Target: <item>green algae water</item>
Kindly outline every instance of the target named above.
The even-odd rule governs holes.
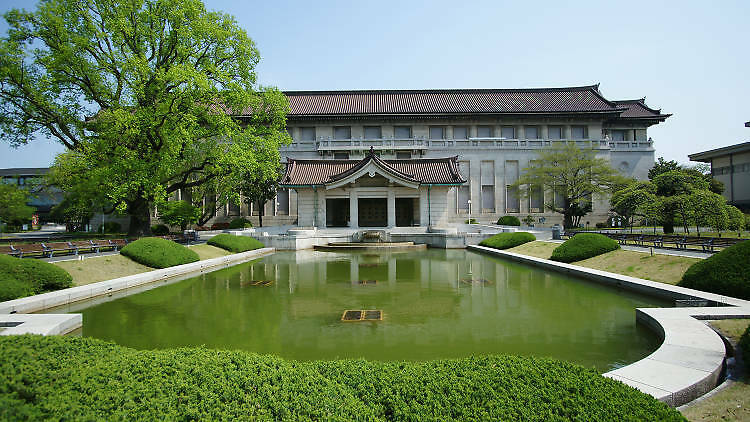
[[[562,359],[604,371],[634,362],[657,348],[661,339],[635,321],[635,307],[669,306],[663,301],[529,266],[463,250],[429,250],[387,253],[348,253],[309,251],[281,252],[253,261],[122,297],[83,302],[66,310],[83,313],[82,335],[108,340],[140,350],[189,346],[243,350],[301,360],[355,358],[382,360],[423,360],[489,354],[519,354]],[[345,310],[382,310],[382,321],[341,321]]]

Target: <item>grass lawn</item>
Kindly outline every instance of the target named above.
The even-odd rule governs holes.
[[[650,253],[625,250],[616,250],[592,258],[572,263],[581,266],[664,283],[677,284],[686,270],[701,259],[669,255],[655,254],[651,257]],[[559,243],[539,241],[534,241],[507,250],[507,251],[548,259]]]
[[[137,263],[122,255],[117,254],[115,255],[95,256],[85,257],[82,261],[76,260],[62,261],[52,263],[66,270],[73,278],[74,285],[83,285],[146,272],[154,270],[153,268]],[[228,255],[231,253],[219,248],[205,244],[191,246],[190,248],[197,253],[202,260]]]
[[[750,382],[746,368],[746,372],[741,380],[735,382],[730,386],[711,396],[683,410],[683,415],[691,421],[750,421]],[[750,319],[731,319],[727,320],[711,321],[710,324],[735,343],[750,323]]]

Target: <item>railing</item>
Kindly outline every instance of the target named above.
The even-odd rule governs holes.
[[[322,151],[364,151],[372,148],[376,150],[420,150],[449,148],[496,149],[512,149],[516,148],[529,149],[538,149],[554,147],[573,143],[583,148],[590,147],[601,149],[646,149],[654,147],[651,139],[644,141],[613,141],[609,139],[588,139],[584,140],[552,139],[523,139],[489,138],[447,139],[404,138],[379,138],[375,139],[357,138],[342,140],[333,139],[329,137],[320,137],[316,140],[297,141],[282,149],[289,150]]]

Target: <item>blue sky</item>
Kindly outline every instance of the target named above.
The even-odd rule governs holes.
[[[746,54],[750,36],[750,1],[672,1],[569,2],[382,1],[372,2],[350,1],[248,2],[207,0],[207,8],[231,13],[256,42],[263,58],[257,70],[260,82],[287,90],[358,89],[496,88],[576,86],[601,83],[600,90],[609,99],[646,98],[647,104],[674,115],[664,123],[648,130],[655,143],[656,155],[688,163],[687,154],[749,140],[750,130],[743,123],[750,120],[750,55]],[[40,137],[31,145],[15,149],[0,144],[0,167],[48,166],[61,147]],[[0,12],[15,7],[31,7],[28,1],[4,0],[0,6]],[[0,33],[5,34],[7,25],[0,21]]]

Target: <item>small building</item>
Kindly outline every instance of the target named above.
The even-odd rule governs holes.
[[[288,159],[286,171],[281,183],[282,188],[296,189],[299,226],[338,227],[398,227],[442,225],[448,222],[448,193],[450,189],[462,185],[467,181],[459,172],[456,156],[444,158],[419,158],[382,160],[372,146],[366,156],[359,160]]]
[[[746,212],[750,212],[750,142],[743,143],[688,155],[690,160],[699,162],[710,163],[711,167],[711,174],[713,178],[720,181],[724,184],[725,188],[723,195],[727,200],[731,204]]]

